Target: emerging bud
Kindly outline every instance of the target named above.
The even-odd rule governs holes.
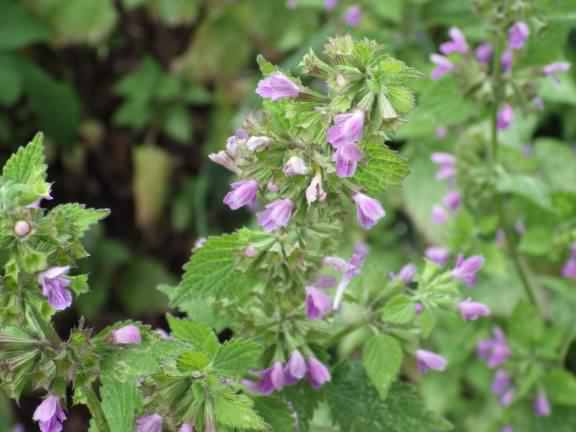
[[[308,371],[308,379],[313,388],[317,389],[327,382],[331,381],[331,375],[327,367],[322,363],[314,357],[310,357],[307,361]]]
[[[504,407],[507,407],[511,405],[514,400],[515,394],[515,389],[512,387],[507,390],[507,391],[503,393],[499,400],[500,405]]]
[[[482,64],[488,64],[492,61],[493,51],[492,45],[488,43],[483,43],[476,48],[475,52],[475,56],[478,62]]]
[[[470,286],[474,285],[477,273],[483,265],[485,260],[483,256],[474,256],[464,259],[464,257],[460,256],[457,261],[456,265],[452,271],[452,276]]]
[[[464,35],[461,30],[455,27],[452,27],[449,32],[451,40],[440,45],[440,50],[443,54],[448,55],[454,53],[466,54],[469,49],[468,44]]]
[[[424,350],[417,350],[416,353],[417,367],[421,373],[425,373],[430,369],[434,370],[443,371],[446,369],[447,363],[446,359],[442,356],[432,352]]]
[[[187,423],[183,423],[185,424],[182,424],[178,432],[194,432],[195,427]]]
[[[439,205],[435,205],[432,209],[432,222],[435,224],[444,224],[448,221],[449,217],[449,215],[445,208]]]
[[[128,325],[112,331],[112,343],[122,345],[127,344],[141,344],[141,336],[140,331],[138,327],[134,325]]]
[[[62,424],[67,418],[64,411],[61,406],[59,397],[54,395],[50,394],[44,400],[35,410],[33,416],[33,420],[38,422],[41,432],[60,432],[63,428]]]
[[[380,203],[380,202],[362,193],[357,193],[352,197],[356,205],[356,209],[357,219],[360,225],[365,229],[371,229],[379,220],[385,216],[385,212]]]
[[[72,293],[66,288],[70,285],[70,281],[67,275],[70,269],[67,265],[63,267],[52,267],[45,271],[40,273],[37,278],[38,282],[42,288],[42,294],[47,298],[48,302],[54,309],[59,311],[68,308],[72,303]]]
[[[270,99],[274,101],[285,98],[290,98],[297,97],[300,92],[299,87],[281,72],[276,72],[259,82],[256,91],[259,96]]]
[[[431,80],[438,80],[450,73],[455,69],[455,65],[446,57],[438,54],[431,54],[430,59],[436,66],[431,73]]]
[[[153,415],[139,417],[136,422],[136,432],[162,432],[163,417],[158,414],[151,414]]]
[[[443,197],[442,202],[445,207],[452,211],[456,211],[460,207],[461,201],[461,196],[459,192],[457,191],[450,191]]]
[[[436,176],[436,180],[442,180],[451,178],[456,175],[456,160],[455,156],[449,153],[437,152],[431,154],[431,161],[437,165],[438,169]]]
[[[530,32],[527,24],[523,22],[517,22],[512,25],[508,32],[508,47],[512,49],[522,49],[527,41]]]
[[[416,273],[417,269],[415,265],[410,263],[403,266],[399,273],[393,277],[397,279],[400,281],[405,284],[407,284],[411,283]]]
[[[492,392],[497,395],[501,396],[508,390],[512,383],[511,377],[506,370],[502,369],[498,369],[495,374],[491,387]]]
[[[292,352],[285,368],[285,379],[287,383],[295,383],[303,378],[306,374],[307,370],[307,366],[304,358],[301,353],[297,350]]]
[[[441,266],[445,265],[447,263],[450,253],[448,249],[441,247],[433,246],[426,249],[425,254],[426,258],[435,263]]]
[[[258,183],[254,180],[242,180],[231,184],[232,189],[225,197],[223,201],[231,210],[236,210],[244,206],[254,207],[256,203],[256,198],[258,190]]]
[[[222,150],[216,153],[212,153],[208,155],[209,159],[233,172],[238,172],[234,161],[227,152]]]
[[[482,303],[474,302],[469,299],[459,303],[458,308],[461,314],[463,320],[476,320],[481,317],[489,316],[491,313],[490,308]]]
[[[500,61],[501,61],[501,66],[502,72],[509,72],[512,68],[514,57],[513,51],[511,49],[507,49],[502,53]]]
[[[15,223],[14,227],[14,231],[15,235],[19,237],[23,237],[27,236],[30,232],[31,231],[31,227],[29,223],[28,222],[23,220],[20,220]]]
[[[248,245],[244,250],[244,256],[249,257],[251,258],[256,256],[258,252],[257,249],[252,245]]]
[[[325,0],[324,3],[324,5],[325,9],[329,11],[334,9],[337,7],[338,3],[339,0]]]
[[[326,194],[322,186],[322,178],[320,173],[317,173],[313,178],[306,190],[306,199],[309,205],[317,201],[324,201],[326,198]]]
[[[332,300],[326,293],[315,287],[311,286],[306,288],[306,298],[305,302],[306,308],[306,313],[309,320],[320,320],[331,310],[332,306]]]
[[[364,112],[361,110],[356,110],[349,113],[339,114],[334,117],[334,126],[330,127],[327,132],[327,139],[334,149],[338,149],[341,145],[358,143],[362,139],[364,123]]]
[[[538,392],[533,406],[535,415],[541,417],[546,416],[550,416],[551,410],[550,403],[544,390],[540,389]]]
[[[297,156],[291,156],[284,166],[283,169],[284,174],[287,176],[305,175],[308,173],[308,169],[303,159]]]
[[[289,198],[284,199],[279,199],[265,206],[265,209],[257,214],[257,218],[258,222],[266,232],[271,232],[288,225],[294,207],[293,202]]]
[[[269,137],[263,136],[253,136],[248,139],[246,143],[246,147],[251,151],[254,152],[262,150],[268,147],[272,142],[272,141]]]
[[[363,15],[361,7],[357,5],[351,5],[345,12],[344,17],[344,21],[348,26],[353,27],[358,27],[362,20]]]

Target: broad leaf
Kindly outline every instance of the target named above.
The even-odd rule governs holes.
[[[250,368],[254,368],[257,364],[257,362],[262,353],[263,349],[262,345],[254,341],[241,339],[234,339],[221,346],[214,359],[213,364],[214,368],[220,373],[224,375],[244,375]]]
[[[132,432],[134,429],[136,414],[141,404],[141,398],[138,392],[135,378],[130,379],[125,382],[118,381],[118,380],[108,376],[103,376],[101,389],[102,407],[111,432]]]
[[[390,186],[398,186],[409,173],[408,164],[406,160],[399,156],[396,152],[391,150],[382,143],[368,142],[362,145],[362,149],[364,153],[364,161],[360,166],[354,178],[370,195],[377,195]]]

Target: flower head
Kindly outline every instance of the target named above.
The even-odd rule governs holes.
[[[399,280],[400,281],[405,284],[407,284],[411,283],[417,271],[417,269],[415,265],[411,263],[409,263],[402,267],[400,271],[397,275],[393,275],[395,279]]]
[[[551,410],[550,403],[544,390],[540,389],[537,394],[536,398],[535,398],[533,407],[535,415],[540,417],[544,416],[548,416],[551,414]]]
[[[448,209],[452,211],[456,211],[460,207],[461,201],[461,196],[459,192],[457,191],[449,191],[442,199],[442,204]]]
[[[188,423],[183,423],[185,424],[182,424],[178,432],[194,432],[194,426],[193,426]]]
[[[222,150],[220,152],[214,153],[209,154],[208,156],[211,161],[224,167],[233,172],[237,172],[237,168],[234,160],[226,151]]]
[[[442,356],[433,352],[428,351],[424,350],[417,350],[416,353],[417,367],[421,373],[425,373],[431,369],[440,371],[444,371],[446,369],[447,363],[446,359]]]
[[[446,264],[450,255],[450,251],[446,248],[437,246],[433,246],[426,249],[425,254],[426,258],[431,261],[441,266]]]
[[[361,7],[358,5],[352,5],[345,11],[344,16],[344,21],[348,26],[353,27],[357,27],[360,25],[363,15]]]
[[[41,432],[61,432],[63,428],[63,422],[67,418],[64,411],[61,406],[59,397],[54,395],[50,394],[44,400],[35,410],[33,416],[33,420],[38,422]]]
[[[514,118],[514,113],[512,108],[510,104],[505,104],[499,111],[497,117],[497,129],[503,130],[509,128]]]
[[[14,233],[17,237],[23,237],[27,236],[30,232],[31,231],[31,227],[29,223],[24,220],[20,220],[15,223],[15,224],[13,229]]]
[[[335,152],[333,157],[336,162],[336,173],[338,177],[349,177],[353,176],[356,170],[358,162],[362,159],[362,153],[355,143],[342,143]]]
[[[127,325],[112,331],[112,340],[114,344],[141,344],[141,336],[140,331],[138,327],[134,325]]]
[[[309,205],[317,201],[324,201],[326,198],[326,193],[323,189],[322,184],[322,177],[320,173],[317,173],[313,178],[310,183],[306,190],[305,195],[306,195],[306,199]]]
[[[490,316],[491,312],[489,307],[483,304],[478,302],[474,302],[468,299],[459,303],[458,308],[461,314],[463,320],[476,320],[480,317]]]
[[[451,178],[456,175],[456,160],[455,156],[449,153],[437,152],[431,154],[431,158],[432,162],[437,165],[438,169],[436,176],[436,180],[442,180]]]
[[[305,376],[307,371],[307,367],[306,362],[300,351],[296,350],[291,353],[291,354],[289,359],[285,367],[285,379],[287,383],[294,383],[300,380]]]
[[[463,256],[459,256],[456,265],[452,271],[452,276],[457,279],[463,282],[469,286],[473,286],[475,282],[476,278],[476,273],[480,270],[483,265],[485,260],[483,256],[473,256],[465,259]]]
[[[508,32],[508,47],[512,49],[519,49],[523,48],[529,36],[530,31],[528,26],[526,23],[519,21],[521,22],[517,22],[511,26]]]
[[[501,432],[513,432],[513,430],[512,426],[508,425],[506,426],[504,426],[501,430]]]
[[[232,191],[228,192],[223,201],[231,210],[236,210],[244,206],[253,207],[256,203],[256,198],[258,190],[258,183],[254,180],[242,180],[231,184]]]
[[[438,225],[444,224],[448,221],[449,217],[448,213],[444,207],[440,205],[435,205],[432,209],[432,215],[431,219],[434,224],[440,224]]]
[[[329,11],[334,9],[337,7],[338,3],[339,0],[325,0],[324,3],[324,5],[325,9]]]
[[[319,289],[313,286],[311,286],[306,288],[306,298],[305,302],[306,306],[306,313],[309,320],[320,320],[331,310],[332,306],[332,299],[325,293]]]
[[[546,65],[543,69],[543,73],[545,76],[549,76],[553,78],[558,83],[558,79],[557,74],[561,73],[566,72],[571,68],[571,64],[566,62],[557,62]]]
[[[512,383],[511,377],[506,370],[502,369],[498,369],[495,374],[491,387],[492,392],[497,395],[501,396],[508,390]]]
[[[487,43],[483,43],[477,47],[475,51],[475,56],[478,62],[482,64],[488,64],[491,62],[493,53],[493,49],[491,44]]]
[[[281,361],[276,361],[271,367],[263,370],[258,373],[260,378],[258,382],[248,381],[243,381],[248,390],[254,393],[265,395],[269,395],[275,391],[281,390],[286,385],[285,379],[284,368]]]
[[[136,432],[162,432],[163,417],[158,414],[154,414],[146,416],[142,416],[137,419],[136,426]]]
[[[265,149],[272,143],[272,139],[266,136],[253,136],[248,138],[245,145],[247,149],[253,152],[257,152]]]
[[[266,232],[271,232],[287,225],[292,215],[294,206],[292,201],[287,198],[285,199],[279,199],[265,206],[265,209],[257,214],[257,218],[258,222]]]
[[[501,60],[501,66],[502,72],[508,72],[512,69],[514,57],[514,52],[510,49],[506,49],[501,55],[500,62]]]
[[[267,77],[259,82],[256,91],[259,96],[270,99],[274,101],[285,98],[291,98],[299,96],[300,91],[299,87],[285,75],[280,72],[276,72]]]
[[[353,144],[359,142],[361,139],[363,134],[364,120],[365,116],[363,110],[356,110],[349,113],[339,114],[334,117],[334,125],[327,130],[327,139],[334,149],[338,149],[342,144]]]
[[[450,73],[455,69],[455,65],[447,57],[437,54],[431,54],[430,59],[435,66],[431,73],[431,80],[438,80]]]
[[[356,205],[357,222],[365,229],[371,229],[379,220],[385,216],[385,212],[380,203],[380,202],[364,194],[357,192],[359,193],[354,194],[353,199]]]
[[[576,279],[576,257],[572,256],[565,263],[562,269],[562,276],[565,278],[572,279]]]
[[[335,310],[339,309],[341,303],[346,289],[353,278],[359,274],[365,259],[368,253],[368,248],[364,243],[358,242],[355,246],[353,253],[349,261],[346,261],[337,257],[327,257],[324,259],[324,263],[332,266],[338,271],[344,274],[343,275],[337,287],[333,303],[333,309]]]
[[[468,44],[464,35],[461,30],[455,27],[452,27],[449,32],[451,39],[450,41],[442,43],[440,46],[440,50],[443,54],[448,55],[452,53],[456,53],[465,54],[468,52],[469,48]]]
[[[307,361],[308,379],[313,388],[317,389],[327,382],[331,380],[331,376],[330,372],[326,366],[317,359],[313,357],[309,357]]]
[[[49,304],[56,310],[63,310],[69,307],[72,303],[72,294],[67,288],[70,284],[70,279],[66,276],[69,271],[69,266],[64,266],[62,267],[52,267],[38,275],[38,281],[42,288],[42,293],[47,299]]]
[[[502,407],[507,407],[511,405],[514,400],[515,394],[515,389],[514,387],[510,387],[502,394],[499,400],[500,405],[504,406]]]

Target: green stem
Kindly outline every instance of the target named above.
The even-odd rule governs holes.
[[[101,406],[100,400],[99,399],[91,385],[87,384],[82,389],[87,401],[87,405],[94,419],[99,432],[110,432],[110,429]]]

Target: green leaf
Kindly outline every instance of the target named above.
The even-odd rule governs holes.
[[[367,142],[362,144],[362,148],[365,162],[361,164],[354,178],[358,184],[364,188],[369,195],[377,195],[386,189],[387,187],[400,185],[403,179],[409,174],[408,162],[382,143],[372,142]]]
[[[3,177],[16,183],[29,184],[45,180],[47,167],[45,163],[43,140],[43,133],[37,133],[32,140],[26,146],[22,147],[15,153],[11,156],[4,166],[2,173]]]
[[[537,345],[540,340],[546,335],[543,321],[539,317],[538,311],[535,306],[525,301],[521,301],[515,308],[508,324],[508,335],[512,343],[517,343],[529,350]]]
[[[244,395],[240,394],[224,393],[216,398],[214,404],[214,410],[217,423],[228,427],[237,429],[264,430],[266,427],[264,420],[254,411],[253,402],[250,398]]]
[[[402,349],[398,341],[393,337],[384,334],[380,334],[372,337],[365,342],[363,352],[363,364],[367,374],[382,399],[386,399],[390,387],[396,378],[401,368],[403,356]]]
[[[438,432],[452,430],[451,425],[427,409],[413,386],[402,382],[395,383],[390,389],[388,397],[384,402],[379,396],[376,390],[370,383],[361,365],[357,363],[341,364],[334,372],[332,382],[326,386],[327,401],[331,409],[333,419],[339,424],[341,431],[352,432]]]
[[[266,235],[245,228],[234,233],[215,237],[209,237],[206,243],[194,253],[189,262],[184,266],[185,272],[182,281],[179,286],[168,292],[171,296],[171,305],[176,306],[194,298],[217,297],[224,296],[239,297],[258,282],[248,273],[242,272],[236,269],[235,262],[247,245]]]
[[[262,345],[254,341],[243,339],[234,339],[221,346],[216,355],[213,362],[213,366],[220,373],[224,375],[244,375],[248,370],[257,366],[257,362],[261,355],[263,350]]]
[[[210,354],[211,358],[217,352],[220,345],[216,336],[212,329],[205,325],[190,320],[178,319],[170,315],[167,315],[168,322],[172,333],[175,338],[191,344],[198,350]]]
[[[161,20],[161,21],[170,26],[184,25],[191,22],[196,18],[199,8],[198,0],[149,0],[149,8],[153,14],[157,15]]]
[[[311,392],[308,383],[301,382],[296,385],[285,387],[281,394],[282,397],[288,401],[296,415],[297,429],[302,432],[307,432],[311,421],[324,395],[324,391],[319,391]]]
[[[180,356],[177,360],[177,364],[178,368],[182,371],[193,371],[205,369],[211,361],[206,354],[202,352],[186,352]]]
[[[101,380],[102,384],[101,389],[102,407],[111,432],[133,432],[136,418],[136,414],[141,404],[141,398],[138,392],[135,378],[125,382],[121,382],[111,377],[104,375]]]
[[[382,321],[398,324],[405,324],[413,320],[415,316],[415,306],[411,298],[402,294],[400,294],[393,297],[387,302],[382,310]]]
[[[544,385],[548,396],[552,402],[562,405],[576,406],[576,375],[564,369],[558,368],[553,368],[546,373],[544,380]]]
[[[0,88],[3,90],[0,93],[0,105],[7,106],[14,104],[22,94],[22,78],[20,75],[18,68],[18,63],[13,55],[0,55]]]
[[[501,173],[496,184],[496,187],[499,192],[512,194],[524,197],[544,209],[550,209],[551,207],[550,192],[546,184],[539,179],[538,178],[526,175],[505,173]]]
[[[270,426],[272,431],[277,432],[293,432],[295,429],[295,419],[286,401],[274,396],[272,396],[255,398],[255,408],[257,412],[266,422]]]
[[[193,131],[190,114],[183,105],[180,105],[175,106],[166,113],[166,117],[164,118],[163,127],[164,132],[171,138],[178,142],[185,143],[191,139]]]
[[[49,35],[49,30],[45,23],[26,10],[25,5],[20,2],[9,0],[0,0],[0,9],[3,13],[0,13],[0,50],[4,51],[17,49],[33,43],[46,40]]]
[[[48,215],[54,222],[58,226],[60,231],[69,232],[76,238],[80,238],[95,224],[109,215],[109,210],[105,209],[96,209],[86,208],[83,204],[72,203],[59,205],[53,208]]]

